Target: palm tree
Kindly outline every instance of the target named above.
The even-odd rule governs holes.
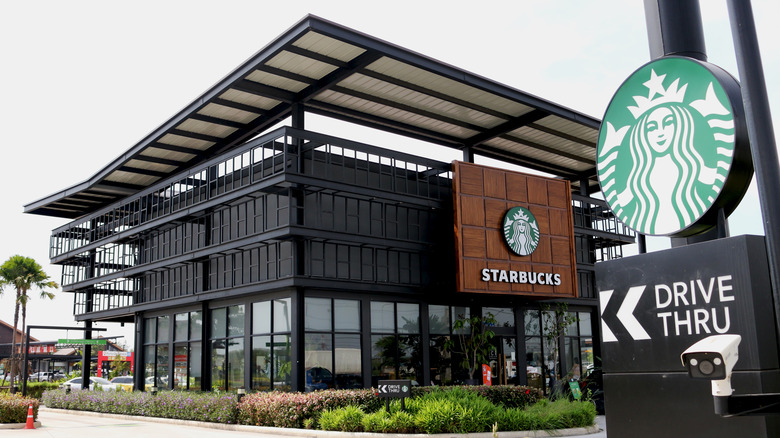
[[[57,288],[58,284],[50,279],[34,259],[18,255],[14,255],[0,266],[0,293],[2,293],[6,286],[12,286],[16,292],[14,319],[14,325],[11,354],[11,393],[15,392],[14,383],[16,376],[19,372],[19,354],[16,347],[17,339],[17,330],[20,306],[22,311],[22,333],[25,333],[26,321],[26,306],[29,298],[27,294],[30,289],[37,288],[41,291],[41,298],[54,299],[54,293],[46,290],[46,288]]]

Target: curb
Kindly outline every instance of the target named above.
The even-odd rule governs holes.
[[[204,422],[199,421],[137,416],[51,408],[41,406],[38,412],[63,413],[78,415],[120,419],[124,420],[163,423],[214,429],[219,430],[250,432],[289,437],[312,438],[335,438],[339,437],[348,438],[493,438],[492,432],[460,434],[449,433],[443,434],[388,434],[365,432],[346,432],[285,428]],[[582,428],[559,429],[547,431],[498,431],[500,438],[532,438],[578,436],[592,434],[600,432],[599,427],[595,424],[588,427]],[[39,427],[38,421],[35,427]]]
[[[26,427],[26,422],[24,423],[0,423],[0,430],[23,429]],[[36,429],[41,427],[42,426],[41,421],[37,420],[33,422]]]

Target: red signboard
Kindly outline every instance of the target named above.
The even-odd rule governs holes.
[[[492,386],[492,371],[490,365],[486,364],[482,364],[483,385]]]
[[[55,352],[55,344],[50,344],[48,345],[33,345],[29,346],[28,354],[50,354]]]

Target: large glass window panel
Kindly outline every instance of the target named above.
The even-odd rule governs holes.
[[[201,342],[193,342],[188,345],[190,345],[189,354],[188,385],[188,389],[198,391],[202,390],[202,359],[203,350]]]
[[[429,339],[429,350],[430,372],[431,378],[434,384],[438,386],[452,384],[451,353],[444,348],[445,343],[449,340],[450,336],[435,336],[431,335]]]
[[[403,333],[418,334],[420,331],[419,316],[419,305],[410,303],[397,303],[397,329],[398,333]]]
[[[168,342],[169,338],[170,318],[167,314],[166,316],[161,316],[157,318],[158,322],[157,335],[157,342],[159,343],[164,342]]]
[[[539,310],[529,310],[524,310],[524,322],[525,334],[528,336],[537,335],[537,336],[541,335],[541,327],[539,317]]]
[[[398,350],[399,358],[398,362],[399,378],[412,380],[414,384],[422,381],[422,354],[420,342],[420,336],[399,336],[398,343]]]
[[[378,380],[391,379],[397,379],[395,363],[396,365],[396,355],[397,347],[396,336],[392,335],[372,335],[372,351],[371,355],[372,361],[372,385],[376,385]]]
[[[189,313],[181,313],[175,315],[174,334],[174,341],[186,341],[188,338]]]
[[[325,298],[305,298],[305,329],[313,331],[331,331],[332,312],[331,299]]]
[[[394,303],[390,302],[381,302],[375,301],[371,303],[371,332],[388,333],[395,333]]]
[[[281,300],[273,300],[273,332],[275,333],[291,331],[291,301],[289,297]]]
[[[526,374],[528,387],[529,386],[540,389],[544,388],[543,384],[544,372],[544,360],[542,350],[542,341],[541,337],[525,337],[526,359]]]
[[[311,333],[305,334],[305,356],[306,378],[306,391],[333,388],[333,346],[331,334]]]
[[[190,330],[189,335],[191,340],[198,340],[202,339],[203,321],[202,311],[197,311],[195,312],[190,312]]]
[[[231,306],[227,308],[228,312],[228,336],[241,336],[244,334],[245,312],[245,307],[242,303],[242,305]]]
[[[232,338],[227,340],[228,346],[228,368],[227,372],[228,382],[228,389],[245,388],[244,377],[244,338]]]
[[[174,346],[174,389],[187,389],[188,379],[188,349],[186,344],[182,344]]]
[[[565,380],[579,380],[581,377],[581,363],[579,343],[577,338],[567,338],[564,339],[565,351],[565,363],[568,368],[567,373],[562,373]]]
[[[267,391],[271,389],[271,336],[256,336],[252,338],[252,389],[258,391]]]
[[[155,364],[156,354],[156,350],[155,346],[147,346],[144,350],[144,376],[145,382],[151,386],[155,380],[156,370]]]
[[[290,335],[273,335],[273,370],[274,376],[273,380],[274,390],[289,391],[291,388],[291,350]]]
[[[334,302],[335,321],[334,319],[335,331],[342,332],[360,332],[360,302],[356,300],[342,300],[336,299]]]
[[[211,342],[211,358],[212,372],[211,370],[212,389],[226,390],[226,373],[227,369],[226,356],[226,345],[225,340],[216,340]]]
[[[592,338],[589,337],[587,338],[584,337],[579,339],[580,343],[580,349],[581,367],[583,376],[587,376],[593,370],[595,365],[594,360],[593,345]]]
[[[343,389],[362,388],[361,355],[360,334],[335,334],[335,368],[336,372],[335,381],[336,388]]]
[[[227,332],[227,309],[225,308],[212,309],[212,327],[211,338],[218,338],[225,337]]]
[[[156,342],[156,322],[157,324],[156,318],[148,318],[144,320],[144,343],[148,344]]]
[[[580,335],[583,336],[592,336],[592,331],[591,314],[587,312],[578,312],[577,315],[578,315]]]
[[[434,334],[450,334],[450,326],[449,317],[450,307],[441,305],[429,305],[429,333]]]
[[[157,345],[157,352],[156,377],[156,383],[159,388],[168,388],[169,372],[169,349],[168,345]]]
[[[483,316],[487,316],[488,313],[492,314],[496,322],[497,327],[514,327],[515,325],[514,313],[512,308],[485,307],[482,312]]]
[[[566,316],[568,320],[573,321],[574,322],[566,326],[565,332],[567,336],[578,336],[578,313],[574,312],[567,312]]]
[[[252,334],[263,334],[271,332],[271,301],[265,301],[253,303],[252,326]]]
[[[451,322],[454,326],[455,322],[459,319],[466,319],[470,318],[470,307],[453,306],[451,312]],[[470,324],[466,324],[463,329],[466,329]]]

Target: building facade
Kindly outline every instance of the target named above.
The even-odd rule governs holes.
[[[604,202],[589,196],[595,186],[594,148],[598,122],[580,114],[310,15],[90,180],[27,206],[25,212],[65,217],[73,220],[52,232],[50,258],[63,266],[62,289],[73,293],[76,320],[134,322],[136,386],[191,390],[308,390],[370,387],[381,379],[410,379],[420,385],[461,383],[468,377],[457,353],[445,348],[457,317],[492,314],[496,321],[490,362],[494,383],[525,384],[548,389],[557,378],[576,378],[597,363],[599,326],[593,274],[594,263],[620,256],[622,245],[633,243],[634,235],[610,214]],[[335,118],[463,150],[463,162],[448,163],[394,150],[392,145],[372,145],[305,130],[305,113]],[[504,225],[496,215],[512,207],[523,207],[538,220],[539,248],[531,255],[512,254],[498,239]],[[545,178],[473,164],[475,153],[552,175]],[[550,336],[551,321],[567,314],[577,318],[557,337]],[[482,207],[481,226],[473,222],[474,204]],[[290,127],[273,128],[281,121],[289,121]]]

